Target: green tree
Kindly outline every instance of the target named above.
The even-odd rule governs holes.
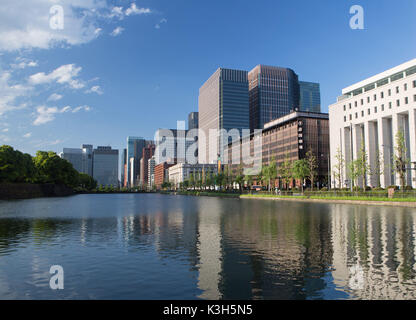
[[[316,177],[317,177],[317,170],[318,168],[317,159],[312,150],[311,149],[306,153],[306,157],[305,158],[307,162],[308,168],[308,177],[311,183],[311,188],[313,191],[314,186],[314,182]]]
[[[32,157],[28,154],[24,154],[18,150],[14,150],[11,146],[5,145],[0,147],[0,182],[33,182],[36,174],[36,169],[32,161]]]
[[[302,192],[303,194],[303,187],[304,181],[309,175],[309,168],[306,159],[302,159],[294,162],[293,167],[293,174],[294,178],[300,180],[301,184]]]
[[[345,160],[340,148],[338,148],[336,153],[335,158],[337,161],[337,162],[334,166],[334,176],[335,180],[338,180],[338,187],[341,188],[342,188],[344,179],[343,175],[344,175]]]
[[[404,192],[404,189],[406,185],[406,168],[410,161],[407,157],[407,151],[406,144],[403,132],[402,130],[398,130],[398,131],[395,138],[395,152],[393,156],[394,164],[394,170],[399,176],[401,188]]]
[[[91,190],[95,189],[97,186],[97,181],[87,174],[83,173],[79,173],[78,176],[78,184],[82,189]]]
[[[290,156],[288,152],[287,152],[285,156],[284,162],[279,166],[278,171],[279,174],[285,184],[286,190],[288,190],[290,182],[293,178],[293,161],[290,160]]]
[[[348,163],[348,170],[352,185],[352,187],[357,186],[358,186],[358,179],[361,175],[361,161],[356,159]]]

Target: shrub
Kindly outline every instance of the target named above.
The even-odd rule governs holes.
[[[328,190],[328,188],[327,187],[323,187],[323,189],[322,187],[320,191],[327,192]]]
[[[405,186],[403,190],[408,191],[409,191],[413,190],[412,186]]]
[[[392,185],[387,188],[390,189],[399,190],[399,187],[395,185]]]

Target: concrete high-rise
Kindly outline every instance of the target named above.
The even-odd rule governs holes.
[[[148,161],[154,156],[155,152],[155,145],[153,144],[148,144],[147,146],[142,149],[142,157],[140,161],[140,184],[145,187],[148,183]]]
[[[292,69],[262,65],[258,65],[248,73],[250,105],[250,130],[263,129],[264,124],[281,117],[299,108],[299,101],[300,97],[299,88],[298,75]]]
[[[395,172],[394,156],[397,152],[396,136],[399,131],[403,134],[406,153],[404,157],[409,160],[406,170],[406,184],[416,187],[416,170],[411,169],[411,163],[416,163],[416,59],[407,62],[343,89],[342,94],[335,103],[329,106],[331,162],[333,172],[341,155],[345,162],[342,172],[341,186],[336,180],[337,187],[345,187],[351,185],[351,178],[347,169],[352,160],[356,160],[360,150],[364,149],[368,157],[368,164],[372,169],[367,171],[367,177],[357,182],[361,186],[366,185],[374,187],[380,186],[385,188],[391,185],[400,185],[399,177]]]
[[[115,187],[119,187],[118,178],[118,172],[119,160],[118,158],[119,154],[118,150],[114,150],[109,146],[98,146],[93,152],[94,156],[93,169],[93,177],[97,182],[98,185],[102,185],[104,186],[111,185]]]
[[[299,111],[311,112],[315,112],[317,113],[321,112],[321,107],[320,88],[320,84],[311,82],[299,81],[300,93],[300,102]]]
[[[233,129],[238,129],[241,136],[241,129],[249,129],[249,106],[248,83],[248,76],[247,71],[219,68],[215,72],[203,85],[199,91],[199,100],[198,104],[199,118],[199,126],[200,132],[198,140],[198,159],[199,163],[214,163],[217,159],[217,155],[222,153],[223,147],[223,136],[219,134],[215,141],[210,141],[209,137],[210,131],[213,129],[218,131],[222,129],[230,130]],[[201,139],[201,134],[205,135],[206,139]]]

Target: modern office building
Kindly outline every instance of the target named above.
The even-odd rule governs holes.
[[[352,160],[357,158],[360,150],[364,148],[368,157],[368,164],[371,168],[367,173],[365,181],[359,180],[359,186],[367,185],[374,187],[380,185],[384,188],[393,185],[400,185],[399,177],[394,173],[394,166],[393,157],[396,152],[396,136],[399,131],[403,133],[407,152],[406,158],[410,160],[406,171],[406,183],[416,188],[416,170],[410,170],[411,163],[416,162],[416,59],[407,62],[352,85],[342,90],[342,96],[338,97],[337,102],[329,106],[331,155],[332,170],[338,163],[337,157],[341,156],[345,161],[342,172],[343,176],[342,185],[337,187],[347,187],[351,185],[351,181],[347,167]]]
[[[262,129],[265,124],[273,120],[281,117],[299,108],[299,101],[300,97],[299,88],[298,75],[292,69],[262,65],[258,65],[248,73],[250,109],[250,130]]]
[[[164,162],[155,166],[154,173],[154,183],[156,187],[156,189],[161,189],[162,186],[164,182],[168,182],[169,180],[169,168],[173,166],[175,164],[170,164],[166,162]]]
[[[200,131],[198,143],[198,163],[213,163],[217,161],[218,154],[223,150],[223,137],[220,133],[217,138],[209,139],[210,130],[217,130],[224,129],[228,130],[235,129],[249,129],[249,104],[247,71],[219,68],[215,72],[202,86],[199,91],[199,100],[198,104],[199,118],[199,127]],[[205,135],[206,139],[201,139],[201,134]]]
[[[126,173],[127,169],[127,150],[128,149],[124,148],[121,157],[122,157],[121,160],[121,182],[122,186],[126,186],[127,184],[127,177]]]
[[[189,178],[192,173],[195,179],[200,179],[204,180],[208,176],[212,176],[218,173],[217,167],[218,168],[217,164],[193,164],[179,163],[176,165],[172,166],[168,169],[169,171],[169,180],[173,185],[177,189],[180,185],[182,183]]]
[[[245,147],[250,151],[250,155],[255,158],[254,163],[261,163],[263,167],[269,165],[274,158],[278,169],[287,157],[292,161],[306,158],[306,153],[311,150],[317,161],[317,176],[315,180],[315,184],[320,187],[327,186],[329,173],[329,168],[328,164],[329,156],[329,119],[328,114],[295,111],[291,113],[265,124],[262,134],[262,139],[261,152],[255,153],[253,141],[255,137],[253,134],[249,140],[243,140],[241,145],[234,145],[230,144],[228,147],[228,163],[233,171],[237,170],[240,164],[233,163],[233,152],[240,156],[240,162],[245,168],[248,161],[242,157],[241,148]],[[284,188],[282,178],[276,179],[276,187]],[[251,144],[247,147],[243,145],[249,143]],[[291,186],[296,182],[292,181]],[[261,157],[261,161],[257,158]]]
[[[143,148],[146,146],[146,141],[142,137],[129,136],[127,139],[127,161],[126,159],[127,168],[126,173],[128,178],[127,180],[129,185],[134,186],[130,184],[131,178],[133,175],[133,181],[137,181],[140,170],[140,160],[142,157]],[[133,165],[130,165],[131,161],[129,159],[134,158]]]
[[[198,117],[199,113],[197,112],[190,112],[188,116],[188,130],[197,129],[199,128],[199,115]]]
[[[88,144],[84,144],[79,148],[64,148],[63,151],[58,155],[62,158],[70,162],[73,166],[78,172],[87,174],[93,177],[93,146]]]
[[[192,144],[196,142],[193,136],[188,135],[189,130],[167,129],[158,129],[158,134],[155,138],[156,149],[155,150],[155,157],[156,165],[164,162],[168,162],[170,164],[175,164],[179,162],[186,162],[187,153],[186,153],[188,149]]]
[[[98,185],[108,186],[111,185],[115,187],[119,187],[118,178],[118,173],[119,161],[118,157],[119,155],[119,151],[113,149],[109,146],[99,146],[93,150],[94,161],[93,162],[93,177],[97,182]]]
[[[152,156],[148,161],[148,180],[147,184],[150,189],[153,187],[154,183],[154,178],[155,160],[155,156]]]
[[[299,81],[300,95],[300,100],[299,111],[313,112],[317,112],[317,113],[321,112],[321,105],[320,88],[320,84],[311,82]]]
[[[148,185],[148,181],[149,177],[148,175],[149,171],[148,166],[148,161],[154,156],[155,152],[155,146],[156,145],[148,143],[147,146],[142,149],[142,157],[140,161],[140,185],[143,187]]]

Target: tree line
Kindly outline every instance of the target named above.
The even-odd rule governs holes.
[[[283,182],[285,188],[289,189],[293,181],[297,180],[301,182],[302,192],[304,183],[309,180],[313,189],[318,173],[318,163],[316,157],[311,150],[306,153],[306,158],[294,161],[290,159],[289,153],[286,154],[283,162],[279,166],[273,156],[269,165],[263,165],[260,171],[255,175],[248,169],[244,174],[244,169],[242,165],[238,166],[234,171],[229,165],[224,165],[224,170],[218,173],[214,174],[210,172],[200,172],[190,173],[188,179],[178,185],[180,189],[194,189],[205,190],[219,187],[224,190],[234,190],[237,186],[240,193],[245,185],[251,189],[255,180],[261,187],[267,187],[269,192],[273,190],[276,180],[279,179]],[[174,186],[169,182],[165,182],[161,188],[168,189]]]
[[[64,185],[74,189],[91,190],[97,188],[97,182],[90,176],[84,173],[80,173],[74,169],[71,163],[66,160],[59,157],[55,152],[49,151],[37,151],[35,158],[29,154],[20,152],[7,145],[0,146],[0,183],[30,183],[41,184],[50,183]]]

